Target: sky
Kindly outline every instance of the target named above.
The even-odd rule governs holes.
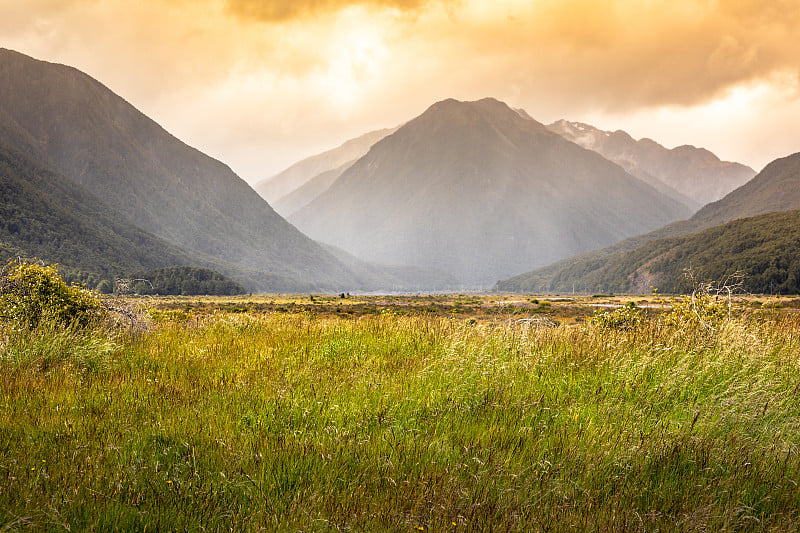
[[[441,99],[474,100],[490,96],[522,109],[544,124],[563,118],[653,139],[669,147],[685,144],[706,147],[723,159],[743,162],[758,171],[771,160],[800,151],[800,0],[79,0],[0,0],[0,45],[44,60],[71,65],[93,76],[184,141],[227,164],[250,184],[269,177],[300,159],[331,148],[371,130],[401,125]]]

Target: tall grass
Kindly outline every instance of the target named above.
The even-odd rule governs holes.
[[[711,333],[703,328],[667,326],[652,319],[624,331],[585,327],[538,330],[512,326],[475,326],[456,320],[396,317],[389,314],[355,320],[322,319],[298,315],[217,315],[202,319],[169,321],[142,336],[42,327],[31,332],[7,334],[0,349],[0,524],[3,529],[219,530],[642,531],[797,530],[800,519],[800,360],[800,322],[792,316],[770,315],[727,320]]]

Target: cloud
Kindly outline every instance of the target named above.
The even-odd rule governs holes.
[[[783,9],[762,9],[764,3],[744,0],[679,2],[624,0],[609,1],[575,0],[542,0],[508,12],[513,22],[493,19],[462,17],[460,26],[449,31],[447,40],[453,57],[474,58],[463,67],[473,65],[486,71],[476,78],[488,79],[499,78],[515,84],[530,95],[537,95],[549,104],[563,106],[569,104],[621,110],[667,105],[689,106],[703,103],[723,95],[731,88],[800,67],[800,53],[789,44],[800,22],[800,1],[786,1]],[[426,32],[433,36],[437,30],[430,27]]]
[[[283,22],[316,14],[335,11],[355,5],[369,7],[394,9],[402,11],[417,11],[431,0],[227,0],[227,11],[246,20],[254,20],[264,22]]]

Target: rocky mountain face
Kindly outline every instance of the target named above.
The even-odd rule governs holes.
[[[368,153],[353,164],[323,193],[289,219],[313,238],[338,246],[361,258],[381,262],[431,267],[452,273],[467,286],[490,286],[498,279],[523,270],[532,263],[542,265],[559,258],[598,247],[687,216],[691,211],[596,153],[569,142],[536,121],[524,118],[498,100],[488,99],[475,102],[441,101],[373,146]]]
[[[720,199],[726,194],[750,180],[756,173],[753,169],[739,163],[722,161],[708,150],[686,145],[668,149],[650,139],[635,140],[626,132],[619,130],[612,132],[600,130],[588,124],[560,120],[549,125],[548,128],[583,147],[597,152],[621,166],[631,174],[654,186],[658,190],[685,203],[694,210],[705,204]]]

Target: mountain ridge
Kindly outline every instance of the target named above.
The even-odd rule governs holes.
[[[274,176],[259,181],[254,185],[254,189],[269,202],[278,202],[307,183],[307,182],[323,173],[353,162],[367,153],[370,147],[380,140],[389,135],[398,129],[398,127],[375,130],[346,141],[337,147],[309,157],[297,162]]]
[[[735,162],[722,161],[714,154],[705,148],[683,145],[669,149],[649,138],[635,139],[623,130],[604,131],[585,123],[567,121],[563,119],[548,125],[549,129],[586,148],[596,151],[623,167],[628,172],[654,186],[662,192],[683,201],[695,210],[707,203],[717,200],[755,176],[756,172],[749,167]]]

